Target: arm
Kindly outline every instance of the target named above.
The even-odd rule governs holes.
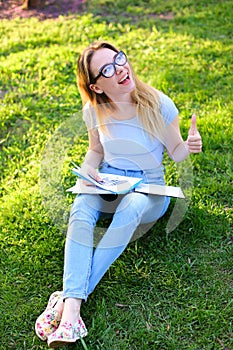
[[[187,158],[190,153],[197,153],[201,152],[202,148],[202,140],[200,135],[196,127],[196,117],[194,114],[192,117],[192,123],[188,133],[188,137],[186,141],[184,141],[181,135],[180,130],[178,116],[174,119],[172,123],[168,126],[166,136],[166,141],[165,146],[171,159],[176,162],[180,162]]]
[[[97,179],[95,180],[100,180],[100,179],[96,170],[99,166],[103,160],[104,154],[103,148],[99,138],[99,134],[97,130],[95,129],[91,129],[88,131],[89,145],[88,150],[85,157],[84,162],[83,162],[81,167],[82,171],[91,175]]]

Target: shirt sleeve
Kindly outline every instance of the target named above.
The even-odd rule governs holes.
[[[169,125],[175,118],[179,113],[179,112],[174,102],[166,95],[161,92],[158,94],[160,95],[161,103],[161,112],[164,118],[166,125]]]
[[[94,110],[90,103],[89,102],[84,106],[83,111],[83,119],[86,125],[88,130],[93,129],[97,129],[97,118]]]

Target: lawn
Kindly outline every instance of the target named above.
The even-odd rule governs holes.
[[[53,291],[62,289],[63,255],[67,219],[73,196],[65,191],[76,181],[70,170],[70,160],[81,163],[87,147],[87,136],[81,113],[81,101],[76,85],[76,62],[78,55],[89,42],[99,39],[107,39],[125,51],[140,78],[169,95],[179,108],[182,134],[186,138],[192,113],[196,112],[199,130],[203,138],[203,153],[191,156],[183,165],[177,166],[165,156],[167,183],[188,185],[186,207],[174,198],[166,215],[142,237],[132,242],[120,258],[113,264],[83,308],[82,315],[89,331],[89,337],[69,348],[95,350],[233,350],[232,322],[233,318],[232,247],[233,243],[232,220],[233,165],[232,158],[233,129],[232,125],[233,105],[232,70],[232,1],[183,0],[122,1],[88,0],[82,13],[41,21],[35,18],[2,20],[0,24],[1,45],[0,49],[1,195],[0,242],[0,316],[1,350],[47,350],[47,344],[40,341],[34,333],[34,324],[37,317],[45,307],[49,296]],[[178,226],[173,228],[167,223],[174,213],[173,208],[185,209]]]

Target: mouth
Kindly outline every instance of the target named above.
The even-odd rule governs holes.
[[[119,84],[125,84],[129,82],[130,78],[128,73],[123,77],[122,78],[118,83]]]

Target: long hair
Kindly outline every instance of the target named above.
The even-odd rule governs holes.
[[[104,126],[104,119],[111,115],[115,111],[117,110],[117,103],[114,103],[105,93],[99,94],[90,89],[90,85],[94,77],[92,74],[90,67],[91,61],[93,56],[96,51],[102,48],[107,48],[118,53],[119,51],[116,47],[109,43],[104,41],[94,42],[87,47],[79,57],[77,67],[77,79],[79,91],[82,99],[83,107],[89,101],[97,116],[99,122],[102,127],[103,124],[103,131],[107,129]],[[137,115],[140,116],[140,120],[143,127],[151,137],[157,137],[163,144],[165,137],[165,124],[164,119],[161,113],[160,102],[160,98],[158,92],[154,88],[143,82],[138,78],[134,72],[130,63],[129,62],[135,84],[135,89],[130,93],[136,108]]]

